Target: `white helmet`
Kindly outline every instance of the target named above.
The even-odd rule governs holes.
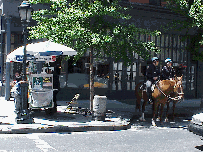
[[[170,58],[166,58],[165,63],[172,62],[172,60]]]
[[[157,61],[159,61],[159,58],[158,57],[154,57],[150,60],[152,60],[152,62]]]

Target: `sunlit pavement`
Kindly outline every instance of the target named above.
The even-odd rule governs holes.
[[[46,132],[46,128],[49,132],[64,131],[73,131],[71,130],[67,128],[71,127],[80,128],[80,131],[84,131],[81,128],[83,127],[87,129],[86,131],[91,131],[91,129],[95,131],[98,130],[113,130],[128,129],[132,127],[136,129],[148,128],[152,128],[151,124],[152,110],[151,105],[147,105],[145,112],[145,117],[146,121],[142,122],[138,120],[140,113],[135,111],[135,105],[131,104],[127,104],[122,101],[120,102],[116,100],[107,100],[106,109],[112,111],[112,113],[107,114],[105,122],[100,121],[98,122],[93,120],[91,115],[75,114],[70,114],[65,112],[67,107],[66,101],[58,101],[57,113],[51,116],[47,116],[44,111],[40,111],[32,113],[34,124],[30,124],[26,126],[25,124],[21,124],[20,126],[15,122],[14,105],[13,101],[5,101],[4,97],[0,97],[0,113],[0,117],[1,127],[4,126],[4,130],[11,131],[12,127],[16,129],[19,127],[23,128],[32,129],[32,126],[36,131]],[[176,105],[175,116],[175,121],[172,121],[170,117],[169,122],[156,122],[157,126],[163,128],[167,127],[174,128],[186,128],[189,123],[191,119],[192,115],[202,111],[200,107],[200,99],[194,99],[190,100],[184,100],[183,102]],[[78,100],[78,102],[72,106],[84,108],[89,108],[89,100]],[[136,116],[131,123],[130,121],[133,116]],[[9,125],[9,129],[5,129],[6,125]],[[171,118],[172,109],[169,112]],[[112,127],[114,126],[119,126],[122,128]],[[52,129],[57,126],[57,130]],[[98,126],[104,127],[102,129]],[[92,128],[95,126],[95,129]],[[74,131],[78,131],[76,129]]]

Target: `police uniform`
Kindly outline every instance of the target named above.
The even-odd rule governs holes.
[[[152,78],[154,77],[159,77],[160,76],[160,72],[159,67],[154,65],[155,64],[152,64],[147,68],[146,75],[147,80],[149,80],[153,83],[156,81]]]
[[[150,104],[152,101],[152,94],[151,87],[153,83],[155,83],[156,80],[152,79],[155,77],[159,77],[160,76],[160,72],[159,67],[155,65],[152,63],[151,66],[150,64],[148,68],[147,66],[146,74],[146,78],[147,82],[146,80],[147,94]],[[159,60],[157,59],[159,58],[156,57],[152,58],[152,62],[156,61],[154,60]]]
[[[162,68],[161,75],[161,79],[164,80],[169,80],[170,78],[174,78],[175,74],[175,71],[173,67],[171,66],[167,67],[169,66],[165,66]]]

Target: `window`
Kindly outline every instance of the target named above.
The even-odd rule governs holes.
[[[136,68],[137,64],[138,63],[134,62],[129,66],[127,68],[127,90],[134,90],[135,88],[136,75],[136,71],[137,69]]]
[[[113,61],[113,77],[112,90],[121,90],[121,86],[122,76],[122,67],[123,63],[122,62],[114,63]]]

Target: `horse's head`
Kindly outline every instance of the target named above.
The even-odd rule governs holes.
[[[178,77],[175,77],[175,82],[174,89],[175,97],[178,99],[176,100],[180,100],[180,101],[184,99],[184,95],[182,83],[182,76]]]

